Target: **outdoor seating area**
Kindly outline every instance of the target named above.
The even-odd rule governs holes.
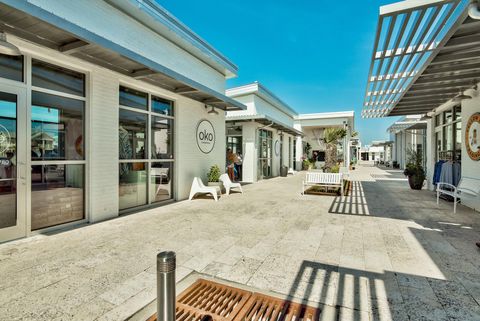
[[[405,180],[387,179],[392,174],[381,168],[361,164],[349,174],[354,184],[351,197],[312,195],[301,196],[298,190],[306,172],[291,176],[275,178],[243,186],[244,194],[234,193],[212,206],[212,200],[199,198],[194,202],[179,202],[117,219],[51,234],[0,244],[0,274],[9,276],[0,280],[0,315],[7,320],[30,319],[38,321],[58,319],[93,320],[125,320],[156,299],[156,276],[155,255],[160,248],[177,252],[177,281],[195,273],[233,283],[238,287],[249,287],[312,302],[313,307],[344,316],[343,320],[477,320],[480,316],[477,291],[480,286],[480,259],[474,246],[480,231],[477,212],[459,204],[456,215],[452,214],[451,203],[442,202],[437,206],[433,191],[412,191]]]
[[[87,0],[82,1],[0,0],[0,321],[480,321],[480,0],[384,0],[340,2],[332,1],[237,1]]]

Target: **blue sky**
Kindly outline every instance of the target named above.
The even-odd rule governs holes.
[[[192,1],[158,0],[160,4],[231,60],[239,66],[239,77],[228,81],[228,88],[256,81],[260,82],[300,113],[323,112],[349,110],[356,110],[356,129],[359,133],[363,144],[367,144],[374,140],[387,138],[386,128],[398,118],[361,119],[361,110],[378,18],[379,6],[397,1],[362,1],[264,0],[260,1],[244,0],[227,1],[215,0]]]

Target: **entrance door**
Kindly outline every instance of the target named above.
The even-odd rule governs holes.
[[[27,193],[26,176],[26,128],[26,93],[24,89],[6,85],[0,85],[0,242],[22,237],[26,236],[27,221],[26,218],[26,197]]]

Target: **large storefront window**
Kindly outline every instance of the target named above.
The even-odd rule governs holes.
[[[68,69],[32,59],[32,84],[35,88],[31,94],[31,149],[30,154],[32,164],[31,177],[31,228],[35,230],[79,220],[85,218],[85,141],[84,137],[85,125],[85,75]],[[42,90],[47,89],[48,93]]]
[[[273,132],[261,129],[258,132],[258,143],[259,141],[258,148],[259,155],[258,172],[258,179],[268,178],[272,176],[272,133]]]
[[[173,170],[174,162],[173,129],[174,124],[173,111],[173,102],[133,89],[128,88],[120,86],[119,139],[119,210],[124,210],[168,200],[173,198]]]
[[[461,135],[461,106],[457,106],[440,114],[436,115],[435,120],[435,134],[436,156],[436,160],[461,160],[462,133]]]

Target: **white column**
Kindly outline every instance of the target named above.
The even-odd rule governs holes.
[[[244,123],[242,127],[243,151],[244,151],[242,167],[242,181],[247,182],[257,182],[257,172],[258,152],[256,146],[256,132],[257,124],[253,122]]]

